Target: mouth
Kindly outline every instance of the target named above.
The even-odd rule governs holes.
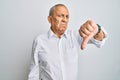
[[[66,27],[68,25],[65,23],[63,23],[60,25]]]

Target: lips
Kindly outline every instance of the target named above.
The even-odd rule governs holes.
[[[66,24],[61,24],[62,26],[66,26]]]
[[[65,23],[61,23],[62,26],[67,26],[67,24]]]

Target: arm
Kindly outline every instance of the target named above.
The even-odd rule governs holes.
[[[93,20],[89,20],[86,22],[80,27],[79,32],[80,35],[83,39],[81,46],[81,49],[84,49],[86,46],[88,42],[93,43],[97,45],[99,47],[105,42],[106,34],[106,33],[102,27],[101,28],[100,30],[98,26],[100,25],[97,25]]]
[[[98,32],[95,34],[94,39],[99,40],[97,41],[102,41],[105,37],[105,33],[104,32],[101,28],[101,26],[97,24],[98,28]]]
[[[28,80],[39,80],[39,66],[38,59],[37,46],[36,48],[37,44],[34,40],[34,42],[32,48],[32,53],[31,57],[33,58],[31,58],[30,71],[28,76]]]

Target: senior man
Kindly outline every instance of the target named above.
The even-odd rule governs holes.
[[[69,12],[66,6],[62,4],[56,4],[51,8],[49,13],[48,20],[51,25],[49,30],[47,33],[43,34],[41,34],[35,38],[34,43],[33,41],[32,58],[30,68],[29,77],[28,75],[28,80],[77,80],[78,72],[78,56],[79,50],[84,49],[88,43],[90,43],[94,44],[98,47],[102,46],[104,43],[106,39],[106,32],[97,24],[92,20],[89,20],[84,23],[80,28],[80,29],[76,31],[70,30],[67,29],[68,24],[69,20]]]

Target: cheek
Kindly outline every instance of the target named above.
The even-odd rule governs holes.
[[[54,24],[58,29],[60,26],[61,19],[56,19],[54,22]]]
[[[56,26],[58,29],[60,25],[60,22],[63,20],[61,18],[55,17],[57,18],[53,18],[52,23],[52,25]]]
[[[55,21],[58,25],[61,21],[61,19],[56,19]]]

